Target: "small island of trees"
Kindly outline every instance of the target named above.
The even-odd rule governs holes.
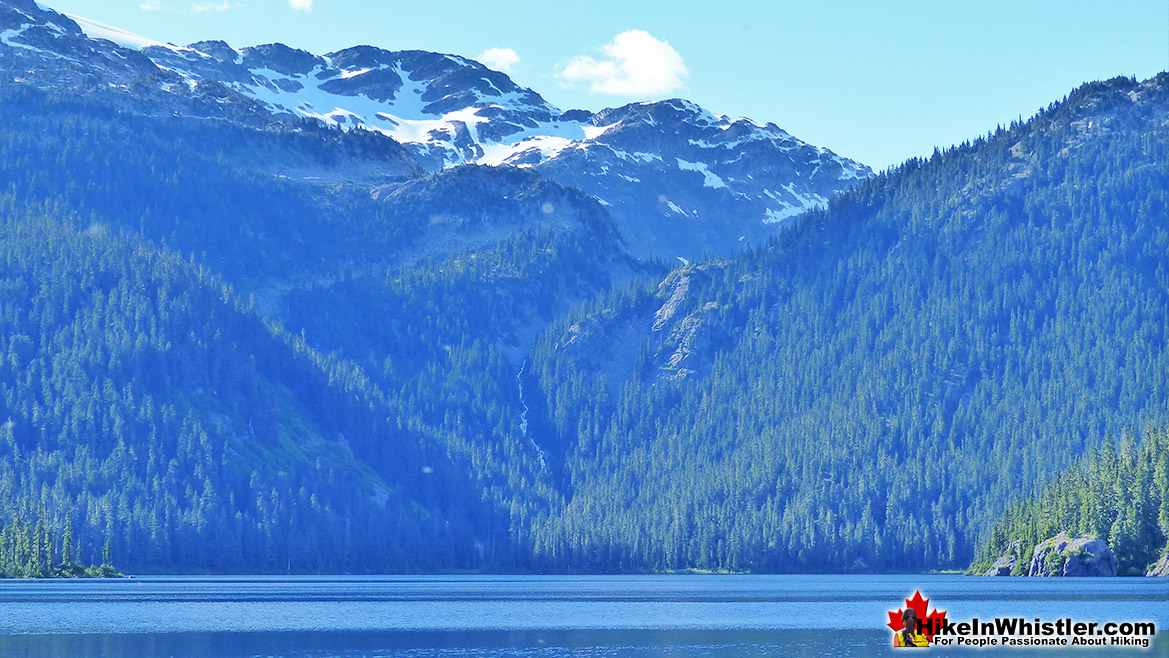
[[[59,537],[57,532],[42,520],[37,520],[35,524],[24,520],[15,520],[4,525],[0,530],[0,578],[106,578],[123,576],[111,565],[110,544],[108,539],[102,549],[102,564],[84,566],[82,543],[74,537],[71,520],[66,520],[65,526]]]

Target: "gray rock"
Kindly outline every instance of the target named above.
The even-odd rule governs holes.
[[[990,577],[996,577],[1011,576],[1018,562],[1021,549],[1020,542],[1017,540],[1011,544],[1006,553],[999,557],[983,575]]]
[[[279,43],[275,43],[245,48],[241,50],[244,65],[251,69],[266,68],[285,75],[307,74],[317,67],[326,68],[327,64],[324,59],[306,51],[289,47]]]
[[[319,85],[320,89],[340,95],[351,96],[363,95],[374,100],[385,102],[391,102],[403,84],[401,77],[394,71],[390,69],[381,69],[330,80]]]
[[[1167,554],[1162,556],[1159,560],[1150,567],[1146,573],[1146,577],[1169,577],[1169,554]]]
[[[982,575],[987,576],[998,577],[1011,575],[1018,560],[1016,556],[1012,555],[1004,555],[994,562],[992,566]]]
[[[1116,576],[1117,572],[1115,556],[1105,541],[1089,537],[1069,537],[1065,531],[1056,536],[1037,544],[1033,552],[1028,576],[1039,577],[1061,576],[1074,577],[1097,576]]]

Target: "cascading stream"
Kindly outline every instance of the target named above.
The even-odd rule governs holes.
[[[529,408],[524,399],[524,390],[522,380],[522,376],[526,367],[526,359],[517,373],[516,378],[519,398],[522,408],[519,418],[519,424],[523,437],[528,439],[529,442],[536,451],[539,459],[542,471],[548,471],[544,451],[528,433],[528,417]]]

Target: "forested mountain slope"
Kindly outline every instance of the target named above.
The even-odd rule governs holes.
[[[972,558],[976,541],[1012,497],[1026,493],[1113,433],[1166,421],[1169,371],[1165,348],[1169,303],[1169,74],[1141,83],[1123,78],[1086,85],[1030,120],[890,171],[833,200],[767,249],[739,259],[683,266],[655,287],[610,295],[562,319],[538,343],[531,370],[547,429],[560,443],[569,500],[562,514],[537,530],[536,552],[551,565],[600,568],[911,569],[963,566]]]
[[[559,311],[631,278],[665,270],[630,258],[604,209],[593,198],[513,168],[470,167],[427,175],[387,136],[279,122],[257,126],[193,116],[155,118],[124,112],[104,94],[69,95],[23,87],[2,87],[0,97],[10,119],[0,131],[0,187],[5,193],[3,246],[14,260],[2,271],[16,286],[3,298],[13,318],[36,317],[35,326],[5,325],[4,344],[29,338],[35,359],[15,359],[0,414],[22,438],[13,444],[7,518],[46,519],[59,531],[70,516],[78,539],[95,548],[110,538],[115,558],[125,568],[297,569],[419,569],[514,565],[527,554],[511,543],[554,496],[539,449],[523,432],[523,402],[516,377],[530,344]],[[102,328],[125,325],[130,341],[152,333],[167,297],[218,298],[242,315],[223,325],[215,311],[197,303],[154,347],[156,358],[143,363],[125,415],[139,414],[143,398],[176,406],[172,425],[128,424],[117,432],[133,455],[148,459],[154,441],[177,432],[206,432],[219,451],[214,468],[231,468],[231,492],[219,486],[191,512],[141,474],[110,476],[101,486],[86,484],[119,445],[108,422],[68,430],[43,423],[42,405],[64,418],[116,413],[106,390],[126,391],[119,366],[102,356],[80,356],[55,337],[91,311],[68,300],[101,296],[103,320],[86,322],[79,338],[88,348],[114,340]],[[33,362],[80,368],[78,396],[18,383]],[[174,263],[161,281],[148,284],[142,299],[111,291],[134,288],[141,260]],[[172,470],[179,491],[201,491],[210,466],[180,460]],[[284,546],[295,513],[330,545]],[[316,452],[339,441],[344,464],[311,478]],[[249,377],[252,357],[270,366],[245,387],[216,384],[221,377]],[[246,501],[257,496],[282,520],[252,521]],[[321,386],[339,386],[360,401],[358,413]],[[315,498],[332,504],[320,517],[303,508]],[[22,443],[31,432],[49,432],[52,444]],[[354,517],[362,522],[337,533],[330,524]],[[39,494],[44,478],[60,490],[49,498]],[[275,435],[291,456],[264,446]],[[292,464],[310,473],[283,481]],[[95,245],[105,250],[97,262],[83,249]],[[224,361],[220,340],[230,344],[234,360]],[[89,444],[84,461],[72,449]],[[42,318],[41,303],[59,310]]]
[[[387,135],[292,120],[228,84],[162,69],[140,53],[94,39],[30,1],[0,0],[0,501],[0,520],[71,528],[86,551],[110,543],[115,563],[130,570],[302,571],[755,569],[760,570],[913,569],[964,565],[998,513],[1114,433],[1166,421],[1168,77],[1088,84],[1031,120],[865,181],[760,250],[676,269],[631,254],[628,235],[579,172],[630,162],[644,187],[671,185],[725,195],[716,182],[759,171],[762,186],[836,157],[804,145],[783,163],[772,157],[790,136],[672,100],[571,119],[590,126],[588,142],[551,153],[535,138],[514,154],[520,167],[459,166],[438,171]],[[426,82],[460,100],[493,76],[482,67],[431,53],[411,54],[442,69]],[[660,161],[638,155],[673,115],[689,146]],[[764,136],[756,158],[692,161],[717,142]],[[268,46],[251,54],[277,68],[304,59],[293,50]],[[350,51],[377,60],[380,81],[404,53]],[[216,69],[203,52],[154,46]],[[827,178],[866,173],[838,162]],[[634,185],[625,211],[635,212],[644,191]],[[206,42],[229,61],[236,50]]]
[[[0,507],[8,518],[45,521],[60,532],[68,519],[80,544],[93,551],[109,540],[115,561],[133,569],[403,569],[408,570],[476,564],[471,546],[478,530],[490,525],[491,507],[478,488],[453,473],[444,448],[418,429],[405,426],[386,399],[352,366],[321,355],[240,303],[229,285],[200,266],[96,229],[79,233],[48,218],[51,209],[21,207],[4,198],[0,228],[0,418]]]

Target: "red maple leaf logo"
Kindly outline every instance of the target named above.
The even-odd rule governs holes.
[[[927,609],[930,599],[925,599],[921,596],[920,591],[915,591],[913,598],[905,600],[907,607],[912,609],[916,612],[921,632],[932,642],[935,634],[941,629],[946,617],[946,611],[939,611],[935,609],[927,615]],[[902,616],[904,609],[900,607],[896,612],[888,611],[889,621],[887,625],[895,632],[900,632],[904,627]]]

